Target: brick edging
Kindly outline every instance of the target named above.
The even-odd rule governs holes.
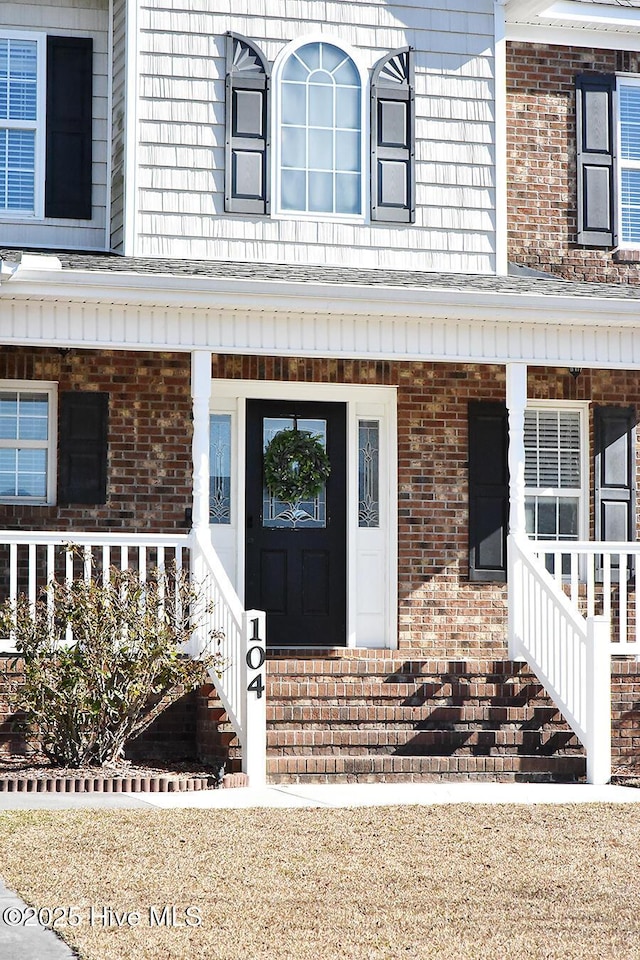
[[[111,776],[65,776],[4,778],[0,776],[0,792],[39,793],[83,793],[186,792],[248,786],[248,778],[246,774],[226,774],[220,783],[212,776],[185,778],[166,776],[135,776],[129,777]]]

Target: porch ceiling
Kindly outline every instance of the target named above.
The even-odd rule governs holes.
[[[640,288],[629,285],[571,282],[519,272],[509,276],[440,274],[411,271],[379,271],[329,266],[169,261],[70,253],[42,259],[13,250],[0,250],[3,268],[0,274],[0,343],[121,349],[206,350],[288,355],[457,360],[476,362],[516,361],[626,368],[640,366]]]

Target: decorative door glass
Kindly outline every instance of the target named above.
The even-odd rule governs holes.
[[[265,485],[263,491],[263,527],[290,529],[302,528],[306,529],[317,528],[325,528],[327,524],[326,512],[326,488],[324,484],[314,499],[287,502],[272,496]],[[327,431],[327,423],[325,419],[314,419],[298,418],[293,417],[264,417],[263,422],[263,452],[275,435],[282,431],[295,429],[310,432],[326,451]]]
[[[210,497],[209,501],[210,523],[228,525],[231,521],[231,416],[227,414],[211,414],[210,419]]]

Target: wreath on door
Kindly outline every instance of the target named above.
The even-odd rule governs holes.
[[[331,467],[327,454],[322,445],[320,436],[305,430],[285,429],[276,434],[267,445],[264,456],[265,483],[272,496],[284,502],[296,503],[314,499],[330,475]]]

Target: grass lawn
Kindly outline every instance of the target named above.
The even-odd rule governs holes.
[[[637,806],[596,805],[515,807],[459,805],[345,810],[93,811],[0,813],[0,875],[30,903],[40,907],[75,906],[81,923],[57,928],[85,960],[363,960],[426,958],[454,960],[543,960],[632,960],[640,957],[640,810]],[[139,912],[138,925],[119,924],[113,912]],[[186,907],[201,920],[199,927],[186,925]],[[164,905],[175,906],[175,926],[170,911],[162,914]]]

